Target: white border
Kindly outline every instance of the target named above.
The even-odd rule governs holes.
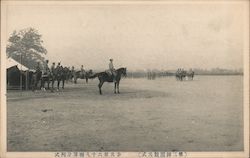
[[[78,5],[98,5],[96,4],[105,5],[109,5],[132,4],[130,5],[137,4],[151,5],[158,4],[195,4],[205,4],[218,3],[222,4],[229,3],[236,3],[234,4],[242,3],[245,7],[245,14],[246,19],[244,19],[244,48],[244,152],[188,152],[187,157],[193,158],[210,157],[220,157],[245,158],[249,157],[249,0],[241,0],[237,1],[231,0],[215,0],[211,1],[207,0],[199,1],[195,0],[195,1],[188,0],[184,1],[182,0],[172,1],[174,0],[161,1],[156,1],[76,1],[72,2],[68,1],[1,1],[1,39],[5,39],[6,39],[6,29],[7,11],[7,6],[10,5],[67,5],[71,4]],[[54,152],[6,152],[6,144],[7,146],[6,137],[6,100],[6,69],[5,62],[6,56],[5,52],[6,48],[6,44],[5,40],[1,40],[1,45],[1,106],[1,153],[0,157],[14,158],[18,157],[23,158],[30,158],[34,157],[43,158],[55,157]],[[134,157],[138,157],[139,152],[122,152],[122,157],[127,158]]]

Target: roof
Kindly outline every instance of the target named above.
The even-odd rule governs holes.
[[[7,69],[13,66],[17,65],[17,66],[19,70],[21,70],[25,71],[30,69],[25,66],[21,64],[15,60],[10,57],[10,59],[9,57],[6,61],[6,69]]]

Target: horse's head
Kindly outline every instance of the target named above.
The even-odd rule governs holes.
[[[121,68],[117,70],[121,72],[120,73],[126,77],[127,75],[127,69],[125,68]]]

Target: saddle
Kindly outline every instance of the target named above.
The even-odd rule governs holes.
[[[109,78],[110,81],[114,81],[115,78],[114,73],[116,73],[116,72],[115,70],[112,74],[111,70],[106,70],[105,72],[108,74]]]
[[[108,74],[108,76],[112,77],[110,76],[112,76],[112,72],[109,70],[104,71]]]

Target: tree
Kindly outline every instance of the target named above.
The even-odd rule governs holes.
[[[42,35],[40,35],[36,29],[32,28],[28,28],[26,29],[20,30],[19,32],[15,31],[12,33],[8,40],[8,43],[6,51],[8,57],[11,57],[17,61],[18,61],[25,66],[31,69],[35,69],[37,62],[39,62],[44,65],[45,61],[44,55],[47,54],[47,50],[42,46],[43,42],[41,39]]]

